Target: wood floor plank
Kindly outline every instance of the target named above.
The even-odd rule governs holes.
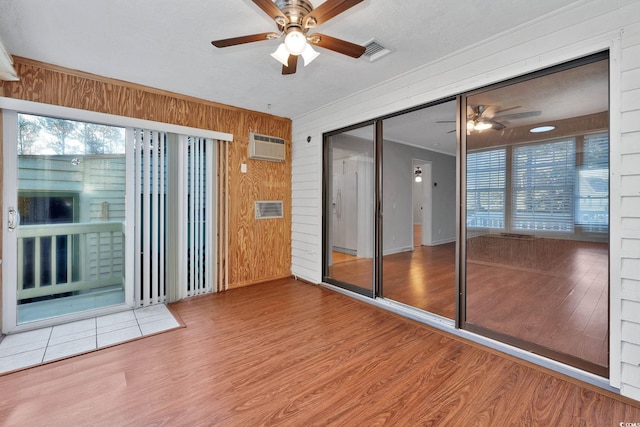
[[[584,425],[616,425],[621,421],[640,420],[640,406],[533,366],[323,288],[288,279],[185,300],[170,306],[187,327],[6,375],[0,377],[0,418],[2,426],[145,426],[149,425],[186,426],[202,425],[227,426],[282,425],[292,426],[411,425],[469,425],[490,426],[513,425],[547,426]]]

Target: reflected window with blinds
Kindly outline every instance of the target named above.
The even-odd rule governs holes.
[[[609,221],[609,141],[608,134],[586,135],[583,141],[582,161],[577,166],[575,212],[575,224],[585,232],[600,233],[607,233]]]
[[[476,228],[505,229],[505,199],[506,177],[506,148],[467,153],[467,227]]]
[[[513,148],[512,185],[513,192],[512,229],[517,230],[553,231],[568,232],[573,231],[573,193],[575,169],[575,143],[572,139],[563,141],[517,146]]]

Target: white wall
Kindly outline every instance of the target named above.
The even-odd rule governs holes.
[[[640,51],[640,2],[636,0],[594,0],[577,2],[560,11],[479,43],[475,47],[459,52],[388,81],[293,120],[292,255],[292,273],[315,283],[321,282],[321,225],[322,133],[443,98],[603,50],[611,49],[611,280],[611,357],[610,385],[620,388],[623,395],[640,401],[640,191]],[[310,143],[306,143],[307,135],[313,137]]]
[[[413,159],[418,158],[432,163],[432,182],[437,184],[432,190],[432,226],[431,234],[434,244],[455,241],[456,226],[455,219],[456,173],[456,161],[455,157],[444,154],[402,144],[385,141],[383,147],[383,255],[405,251],[413,249],[413,221],[412,216],[413,170]]]

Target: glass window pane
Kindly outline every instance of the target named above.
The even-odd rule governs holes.
[[[124,303],[124,241],[123,226],[125,218],[125,139],[123,128],[47,117],[18,114],[18,206],[21,216],[21,223],[17,230],[18,246],[18,281],[17,286],[18,324],[116,304]]]
[[[608,116],[608,59],[567,66],[555,72],[486,90],[466,98],[468,118],[466,144],[465,241],[464,328],[603,376],[608,375],[609,167]],[[547,126],[547,132],[536,132],[543,126]]]
[[[325,252],[325,280],[366,295],[373,296],[374,272],[374,182],[374,135],[373,126],[368,126],[329,137],[326,146],[328,162],[326,166],[326,198],[325,207],[326,211]]]

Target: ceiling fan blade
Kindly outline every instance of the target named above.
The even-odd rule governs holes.
[[[541,111],[527,111],[529,112],[513,113],[498,116],[494,117],[502,120],[514,120],[527,118],[539,116],[541,115]]]
[[[506,128],[506,126],[505,125],[494,120],[486,120],[486,119],[484,120],[492,125],[492,129],[497,130],[501,130]]]
[[[306,27],[315,27],[329,20],[334,17],[359,3],[364,0],[328,0],[304,16],[302,23]]]
[[[308,38],[311,43],[323,48],[327,49],[356,58],[359,58],[365,52],[366,48],[362,46],[349,42],[343,40],[320,34],[314,34]]]
[[[437,121],[434,123],[457,123],[457,121],[455,120],[449,120],[445,121]]]
[[[272,0],[251,0],[259,7],[268,15],[277,22],[280,21],[284,23],[283,25],[289,22],[288,18],[285,15],[276,5]]]
[[[510,107],[505,109],[499,110],[494,112],[493,116],[501,114],[507,111],[510,111],[515,109],[522,108],[522,106],[513,106],[515,107]]]
[[[276,33],[271,32],[267,33],[263,33],[251,35],[237,37],[225,39],[217,40],[211,42],[214,46],[220,48],[232,46],[241,44],[274,39],[280,36]]]
[[[282,70],[282,74],[285,75],[293,74],[295,73],[297,68],[298,56],[296,55],[289,55],[288,62],[288,66],[283,66]]]

